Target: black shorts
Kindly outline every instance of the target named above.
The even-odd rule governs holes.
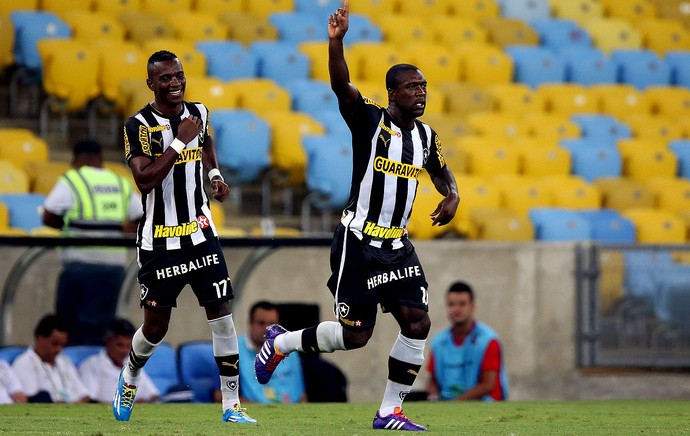
[[[428,311],[428,287],[423,270],[414,248],[409,240],[404,240],[404,247],[397,249],[390,249],[373,247],[365,240],[360,240],[340,223],[336,230],[332,244],[330,261],[332,274],[328,282],[328,286],[335,298],[335,311],[340,323],[347,329],[358,330],[369,328],[375,324],[378,304],[382,307],[383,312],[388,312],[392,307],[405,306],[413,307]]]
[[[220,303],[233,299],[234,295],[225,259],[218,239],[214,238],[197,245],[169,251],[156,251],[138,250],[138,260],[140,268],[138,275],[138,279],[140,286],[140,305],[152,310],[176,307],[176,300],[185,285],[190,285],[201,306]]]

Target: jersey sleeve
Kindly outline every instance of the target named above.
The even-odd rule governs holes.
[[[482,372],[491,371],[500,371],[501,352],[499,343],[496,339],[492,339],[487,346],[487,348],[483,358],[481,368]]]
[[[366,144],[370,144],[369,138],[377,127],[382,115],[382,108],[374,101],[364,96],[360,93],[354,105],[345,107],[340,105],[340,113],[351,131],[353,139],[353,146]]]
[[[436,132],[432,128],[431,133],[431,147],[428,161],[426,166],[427,170],[430,174],[438,174],[446,165],[443,155],[442,147],[440,138]]]
[[[152,159],[153,158],[148,128],[140,121],[136,117],[131,117],[125,122],[124,130],[125,157],[128,163],[134,157],[144,156]]]

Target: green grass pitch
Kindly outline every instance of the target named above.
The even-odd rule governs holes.
[[[230,424],[221,422],[220,404],[137,404],[129,422],[115,422],[108,404],[75,405],[50,404],[12,405],[0,406],[0,435],[28,435],[49,434],[72,435],[268,435],[351,435],[386,434],[390,432],[371,430],[371,424],[377,405],[355,403],[339,404],[260,405],[246,404],[248,414],[258,420],[258,424]],[[418,423],[429,426],[429,434],[446,435],[644,435],[690,435],[690,401],[568,401],[558,402],[512,401],[501,403],[455,402],[406,402],[406,414]]]

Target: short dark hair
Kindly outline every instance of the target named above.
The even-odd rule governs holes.
[[[177,59],[177,55],[170,51],[166,50],[161,50],[154,53],[149,57],[148,61],[148,65],[151,65],[157,62],[169,61]]]
[[[126,319],[122,318],[116,318],[115,320],[111,321],[108,325],[106,329],[105,336],[107,338],[112,338],[118,336],[123,336],[132,337],[136,331],[132,323]]]
[[[64,323],[63,319],[54,314],[47,314],[42,317],[37,324],[34,331],[34,337],[46,337],[50,336],[53,330],[57,330],[61,332],[67,332],[67,328],[65,323]]]
[[[400,77],[402,73],[410,71],[417,71],[420,69],[414,65],[408,64],[403,63],[394,65],[387,71],[385,79],[387,89],[396,89],[401,82]]]
[[[447,292],[449,293],[454,292],[461,293],[465,292],[469,294],[470,298],[470,301],[474,301],[474,294],[473,290],[471,286],[465,282],[461,281],[455,281],[449,288]]]
[[[266,300],[260,300],[253,304],[250,309],[249,314],[250,321],[253,321],[256,310],[261,309],[269,311],[274,310],[278,311],[278,307],[273,303]]]
[[[103,152],[100,144],[97,140],[89,138],[85,138],[87,139],[82,139],[76,142],[73,147],[73,155],[84,154],[90,154],[99,155]]]

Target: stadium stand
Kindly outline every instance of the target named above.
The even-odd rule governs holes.
[[[561,208],[534,208],[529,211],[529,217],[535,228],[535,239],[539,241],[568,241],[587,240],[591,238],[591,230],[589,222],[573,211]]]
[[[39,213],[39,209],[43,204],[45,196],[33,193],[19,193],[15,194],[10,193],[0,195],[0,202],[4,203],[7,207],[9,212],[9,227],[21,229],[27,232],[42,226],[41,217]]]
[[[565,63],[550,50],[540,47],[518,46],[508,46],[505,50],[508,55],[513,59],[514,67],[514,81],[524,83],[533,88],[545,83],[563,82],[565,79]]]
[[[225,82],[237,79],[250,78],[256,77],[258,73],[258,61],[256,55],[248,51],[240,42],[228,40],[207,40],[196,43],[195,47],[203,53],[206,59],[206,74],[219,79]]]
[[[249,46],[249,52],[257,58],[258,76],[266,79],[270,79],[283,86],[294,80],[303,80],[309,78],[310,68],[309,58],[299,50],[296,43],[285,41],[258,41]]]
[[[547,83],[539,85],[534,92],[543,100],[544,111],[554,114],[561,115],[565,117],[577,114],[590,113],[594,113],[598,111],[598,100],[594,98],[585,86],[578,83]]]
[[[220,389],[220,382],[218,370],[214,357],[213,350],[213,346],[211,341],[196,341],[179,344],[177,348],[177,357],[181,383],[188,385],[194,391],[194,402],[208,403],[213,401],[215,390]]]
[[[565,64],[565,80],[571,83],[579,84],[583,86],[588,86],[600,84],[611,84],[617,82],[617,70],[616,66],[610,58],[602,51],[596,47],[576,46],[564,48],[558,50],[558,56],[562,59]]]
[[[631,221],[625,218],[616,210],[602,208],[597,210],[582,210],[575,212],[581,217],[588,221],[591,233],[591,240],[604,243],[619,243],[634,244],[636,240],[635,226]]]

